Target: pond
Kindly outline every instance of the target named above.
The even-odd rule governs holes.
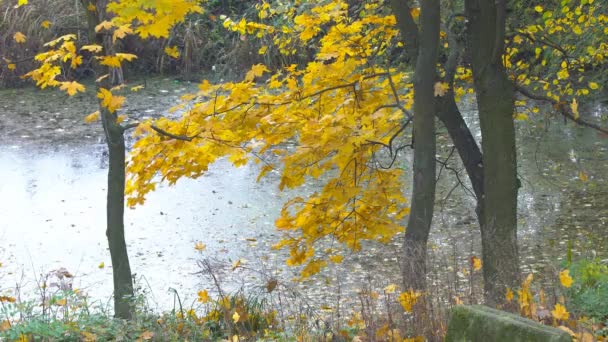
[[[148,294],[154,309],[169,310],[174,303],[172,288],[190,303],[195,299],[197,290],[214,288],[211,278],[201,273],[200,260],[210,259],[223,266],[216,270],[231,291],[243,286],[264,287],[265,282],[275,277],[317,306],[321,303],[352,302],[356,291],[368,286],[380,289],[390,283],[399,283],[399,237],[387,245],[367,243],[362,253],[347,253],[344,263],[334,266],[307,282],[295,283],[291,280],[298,272],[284,266],[285,253],[269,248],[282,237],[273,226],[283,202],[295,193],[308,193],[314,184],[290,193],[278,192],[278,177],[272,175],[256,184],[257,165],[236,168],[222,159],[198,180],[183,179],[171,187],[163,185],[150,195],[144,205],[126,211],[125,219],[127,243],[138,285]],[[29,89],[0,90],[0,263],[0,294],[36,288],[44,274],[63,267],[75,275],[73,286],[87,293],[97,301],[108,304],[111,296],[111,266],[105,235],[105,197],[107,157],[98,124],[86,125],[81,118],[95,110],[95,98],[89,93],[70,99],[58,92]],[[528,121],[518,121],[519,174],[522,182],[519,201],[519,233],[522,269],[548,279],[554,277],[569,248],[575,256],[596,257],[608,261],[608,139],[591,130],[573,126],[556,119],[533,118]],[[446,299],[464,293],[469,258],[481,253],[472,197],[460,187],[451,193],[454,176],[444,172],[437,196],[438,203],[430,243],[430,281],[437,288],[450,286]],[[158,115],[196,85],[158,78],[146,80],[146,88],[130,96],[125,110],[139,118]],[[471,126],[478,132],[473,106],[465,102],[462,107]],[[589,120],[602,120],[603,107],[589,107]],[[240,258],[244,266],[232,272],[229,265]],[[449,139],[440,135],[443,152],[449,149]],[[202,253],[193,248],[198,241],[207,247]]]

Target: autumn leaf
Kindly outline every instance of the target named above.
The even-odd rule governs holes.
[[[589,88],[593,90],[595,90],[599,88],[599,85],[595,82],[589,82]]]
[[[101,52],[103,49],[103,47],[99,45],[93,44],[91,45],[85,45],[81,47],[81,50],[90,51],[88,52],[96,53]]]
[[[92,113],[86,116],[85,115],[84,121],[87,123],[91,123],[99,119],[100,113],[99,111],[96,111]]]
[[[105,263],[103,262],[101,262],[98,266],[99,269],[103,269],[105,267]]]
[[[232,271],[236,270],[238,267],[242,267],[241,266],[244,262],[244,260],[240,258],[239,259],[234,262],[233,261],[232,267]]]
[[[569,271],[567,268],[559,273],[559,277],[561,285],[567,288],[571,287],[573,280],[571,276],[569,275]]]
[[[471,263],[474,271],[479,271],[482,267],[482,263],[481,259],[475,256],[474,256],[472,257],[471,258]]]
[[[28,0],[18,0],[18,1],[17,7],[24,6],[22,5],[26,5],[28,4]]]
[[[67,92],[69,96],[73,96],[79,92],[83,92],[85,91],[85,87],[81,84],[75,81],[70,81],[72,82],[61,82],[60,90],[63,90]]]
[[[91,12],[95,12],[96,11],[96,7],[94,3],[89,3],[87,6],[87,10]]]
[[[399,297],[398,300],[405,312],[412,312],[412,307],[416,304],[419,297],[422,296],[422,293],[411,289],[410,290],[406,292],[402,292]]]
[[[180,54],[180,53],[177,46],[172,46],[174,47],[165,47],[164,52],[169,56],[176,59],[179,58]]]
[[[13,36],[14,41],[18,43],[25,43],[27,39],[27,38],[24,34],[20,32],[16,32]]]
[[[133,34],[133,30],[131,29],[130,24],[120,25],[113,33],[112,40],[115,43],[117,39],[123,39],[128,34]]]
[[[0,302],[2,302],[15,303],[16,301],[17,300],[13,297],[7,296],[0,296]]]
[[[506,289],[505,300],[510,303],[513,299],[514,298],[514,294],[512,290],[509,288]]]
[[[194,249],[200,252],[204,251],[206,249],[206,245],[203,242],[199,241],[195,243]]]
[[[50,27],[51,23],[50,21],[46,20],[42,22],[41,22],[40,26],[47,29]]]
[[[233,319],[234,323],[237,323],[239,321],[240,317],[240,314],[239,316],[238,312],[235,311],[233,315],[232,316],[232,321]]]
[[[581,181],[585,182],[588,181],[588,175],[582,170],[580,171],[579,172],[578,177]]]
[[[130,90],[134,92],[136,92],[142,89],[144,89],[144,86],[143,85],[139,85],[137,86],[131,87]]]
[[[559,304],[555,304],[554,308],[551,312],[554,318],[558,320],[566,320],[569,318],[569,314],[565,307],[562,305],[558,303]]]
[[[198,292],[198,297],[197,301],[203,303],[207,303],[210,299],[207,290],[203,290]]]
[[[112,113],[113,113],[122,106],[123,102],[124,104],[125,97],[121,96],[115,96],[108,90],[104,88],[99,88],[97,96],[101,101],[101,106],[106,108]]]
[[[447,83],[443,82],[436,82],[434,86],[434,96],[439,97],[441,97],[445,95],[449,89],[449,85]]]
[[[388,294],[390,294],[394,293],[397,289],[397,285],[395,284],[389,284],[384,288],[384,292]]]
[[[572,101],[572,102],[570,105],[571,110],[573,114],[574,120],[578,120],[579,117],[578,104],[576,100],[576,98],[575,97]]]
[[[8,70],[12,70],[11,71],[16,69],[16,64],[12,63],[9,63],[7,66]]]
[[[67,303],[67,299],[63,298],[61,299],[59,299],[55,300],[53,304],[57,306],[65,306]]]

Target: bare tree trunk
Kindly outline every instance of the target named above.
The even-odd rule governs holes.
[[[506,288],[513,288],[519,284],[519,265],[517,243],[517,194],[518,188],[516,170],[515,132],[513,119],[514,107],[514,88],[505,71],[501,59],[504,48],[505,13],[504,0],[491,1],[479,0],[467,0],[464,4],[469,25],[467,30],[480,119],[482,137],[483,163],[485,173],[483,207],[481,230],[485,301],[489,305],[497,305],[505,302]]]
[[[132,303],[134,294],[132,277],[124,233],[124,215],[125,167],[125,149],[124,130],[116,123],[113,115],[104,109],[103,120],[109,154],[108,185],[107,196],[107,226],[106,235],[108,240],[112,263],[113,271],[114,295],[114,308],[116,317],[126,319],[132,319]]]
[[[435,153],[436,149],[435,132],[435,114],[437,107],[434,92],[434,85],[436,77],[436,67],[438,52],[440,15],[439,0],[428,0],[422,3],[418,54],[416,65],[414,85],[414,123],[413,127],[414,143],[413,184],[412,205],[404,240],[403,271],[403,280],[406,289],[421,290],[426,289],[426,250],[433,214],[435,195],[435,178],[436,174]]]
[[[100,104],[99,108],[109,154],[108,184],[106,209],[107,213],[107,224],[106,231],[112,263],[114,292],[114,305],[115,317],[125,319],[132,319],[132,302],[134,294],[132,277],[124,233],[124,216],[125,168],[125,150],[124,129],[116,121],[117,117],[115,113],[110,112]],[[108,51],[109,42],[104,42],[104,36],[95,32],[95,27],[100,23],[99,12],[103,10],[98,3],[97,11],[87,11],[89,41],[104,47],[104,51]],[[94,68],[97,78],[107,70],[95,60]],[[111,88],[111,81],[107,78],[96,83],[97,88]],[[95,5],[95,0],[81,0],[85,9],[90,4]]]

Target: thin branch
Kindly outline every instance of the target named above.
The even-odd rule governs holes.
[[[198,136],[198,134],[193,136],[180,135],[176,135],[166,131],[156,126],[152,125],[150,127],[155,131],[160,134],[164,136],[172,138],[178,140],[191,142],[192,140]]]
[[[515,87],[518,92],[527,97],[531,99],[548,102],[554,105],[559,112],[566,118],[582,126],[591,128],[608,135],[608,128],[604,128],[598,125],[584,120],[579,117],[577,119],[567,108],[567,103],[557,101],[554,99],[546,96],[533,93],[532,91],[522,86],[516,84]]]

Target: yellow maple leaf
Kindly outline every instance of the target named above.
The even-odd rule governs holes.
[[[571,276],[569,275],[569,271],[567,268],[559,273],[559,277],[561,285],[567,288],[571,287],[573,280]]]
[[[422,294],[421,292],[415,291],[411,289],[410,290],[406,292],[402,292],[399,297],[398,300],[405,312],[411,312],[413,307],[417,302],[417,300]]]
[[[81,47],[81,50],[90,51],[88,52],[96,53],[101,52],[103,49],[103,47],[99,45],[95,44],[91,44],[93,45],[85,45]]]
[[[198,302],[205,303],[207,303],[210,299],[207,290],[203,290],[198,292]]]
[[[123,39],[128,34],[133,34],[133,32],[129,24],[125,24],[127,25],[122,25],[117,28],[113,33],[112,40],[114,42],[118,39]]]
[[[130,90],[134,92],[136,92],[142,89],[144,89],[144,86],[143,85],[139,85],[137,86],[131,87]]]
[[[72,96],[79,92],[84,92],[85,90],[85,86],[75,81],[70,81],[72,82],[61,82],[60,90],[63,90],[67,92],[69,96]]]
[[[97,92],[97,96],[101,101],[101,106],[107,108],[110,113],[114,113],[118,109],[121,107],[125,100],[125,97],[121,96],[115,96],[108,90],[104,88],[100,88],[98,94]]]
[[[594,82],[589,82],[589,88],[593,90],[595,90],[599,88],[599,87],[598,83]]]
[[[179,58],[180,54],[180,53],[177,46],[173,46],[171,47],[165,47],[164,52],[169,56],[176,59]]]
[[[91,123],[99,119],[100,112],[98,111],[96,111],[92,113],[86,116],[85,115],[84,121],[87,123]]]
[[[103,262],[101,262],[98,266],[99,269],[101,269],[105,268],[105,263]]]
[[[239,321],[240,317],[240,314],[239,316],[238,312],[235,311],[233,315],[232,314],[232,318],[235,324],[236,323]]]
[[[18,0],[18,1],[17,7],[24,6],[22,5],[26,5],[28,4],[28,0]]]
[[[206,249],[206,245],[203,242],[199,241],[195,243],[194,249],[200,252],[204,251]]]
[[[257,77],[258,77],[262,76],[264,72],[268,72],[269,71],[265,65],[261,64],[257,64],[252,66],[250,71],[246,74],[245,80],[248,81],[252,81]]]
[[[50,27],[51,23],[50,21],[46,20],[42,22],[41,22],[40,26],[44,28],[48,28],[47,29]]]
[[[13,36],[14,41],[18,43],[25,43],[27,39],[27,38],[24,34],[20,32],[16,32]]]
[[[7,66],[8,70],[15,70],[16,68],[16,64],[12,63],[9,63]]]
[[[482,267],[482,263],[481,259],[475,256],[474,256],[470,258],[472,259],[471,260],[472,266],[474,271],[479,271]]]
[[[564,306],[558,303],[559,304],[555,304],[554,308],[551,312],[554,318],[558,320],[567,320],[569,317],[569,313]]]
[[[95,31],[98,32],[104,30],[108,30],[115,26],[114,25],[112,22],[106,20],[102,22],[95,27]]]

